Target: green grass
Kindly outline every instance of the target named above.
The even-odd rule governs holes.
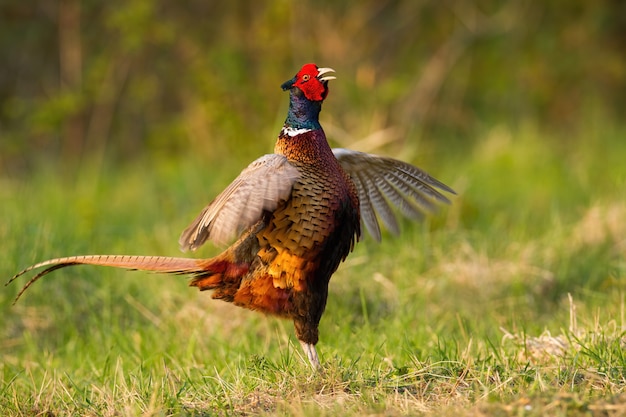
[[[290,323],[245,311],[188,288],[184,278],[89,267],[61,270],[35,284],[14,307],[11,303],[24,280],[0,290],[0,414],[9,416],[262,415],[397,415],[608,416],[626,412],[625,296],[626,177],[624,132],[597,133],[592,143],[582,135],[563,143],[531,129],[508,130],[501,128],[486,132],[469,152],[438,149],[417,162],[460,192],[452,205],[423,225],[404,222],[401,237],[385,236],[380,246],[367,237],[334,275],[318,348],[326,372],[322,375],[312,373],[303,359]],[[55,168],[45,168],[27,178],[0,178],[0,276],[7,278],[35,261],[64,255],[106,253],[178,255],[177,235],[246,162],[226,161],[211,167],[193,157],[187,160],[138,161],[133,167],[105,167],[100,171],[85,169],[77,181],[62,179]],[[196,255],[210,256],[219,250],[209,246]]]

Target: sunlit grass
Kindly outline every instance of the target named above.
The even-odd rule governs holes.
[[[620,161],[626,160],[626,144],[616,132],[591,144],[573,137],[569,151],[529,128],[513,132],[501,127],[487,131],[470,152],[436,150],[437,161],[427,160],[428,171],[460,191],[452,206],[420,226],[403,221],[401,237],[385,236],[381,245],[366,237],[334,276],[318,347],[326,372],[315,375],[306,365],[293,334],[292,324],[233,307],[187,287],[185,278],[87,267],[61,270],[34,285],[16,305],[11,305],[20,283],[1,290],[0,353],[0,407],[3,415],[271,415],[411,415],[415,414],[584,415],[625,409],[622,404],[626,373],[624,287],[626,240],[626,200],[621,189],[626,181]],[[0,195],[1,276],[7,278],[33,262],[57,256],[96,253],[179,255],[176,237],[189,221],[247,162],[227,161],[220,167],[208,167],[192,156],[185,160],[139,161],[134,167],[103,167],[101,171],[85,170],[79,180],[60,179],[53,168],[26,178],[3,179]],[[219,250],[209,246],[193,256],[210,256]]]

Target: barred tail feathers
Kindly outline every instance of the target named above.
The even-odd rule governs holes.
[[[28,288],[38,280],[49,273],[61,268],[76,265],[87,265],[104,266],[134,270],[150,271],[155,272],[175,274],[210,274],[211,259],[196,259],[156,256],[107,255],[88,255],[86,256],[76,256],[51,259],[31,266],[18,273],[9,280],[4,286],[8,285],[21,276],[33,270],[43,267],[48,267],[37,274],[29,280],[19,292],[14,301],[14,304]]]

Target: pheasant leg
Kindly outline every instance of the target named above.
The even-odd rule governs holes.
[[[316,353],[315,345],[301,341],[300,342],[300,343],[305,353],[313,368],[320,371],[321,367],[317,352]]]

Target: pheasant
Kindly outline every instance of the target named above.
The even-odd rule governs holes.
[[[281,85],[282,89],[289,91],[290,102],[286,120],[278,136],[273,154],[265,155],[254,161],[220,194],[208,205],[182,234],[179,241],[182,250],[195,250],[208,240],[221,245],[239,237],[232,245],[213,258],[200,259],[154,256],[96,255],[57,258],[38,263],[16,274],[7,284],[24,274],[38,268],[47,267],[28,281],[18,294],[15,301],[37,280],[54,270],[73,265],[86,264],[191,276],[190,285],[202,290],[212,290],[212,298],[226,301],[248,309],[293,320],[297,337],[311,365],[319,370],[320,363],[315,347],[318,341],[318,326],[326,305],[329,279],[360,238],[362,223],[376,241],[382,239],[379,221],[395,234],[400,230],[392,205],[409,218],[420,218],[425,211],[433,211],[439,203],[450,203],[442,192],[455,194],[452,189],[415,166],[393,159],[345,149],[330,149],[319,120],[322,103],[328,95],[328,81],[336,78],[333,70],[306,63],[293,78]]]

